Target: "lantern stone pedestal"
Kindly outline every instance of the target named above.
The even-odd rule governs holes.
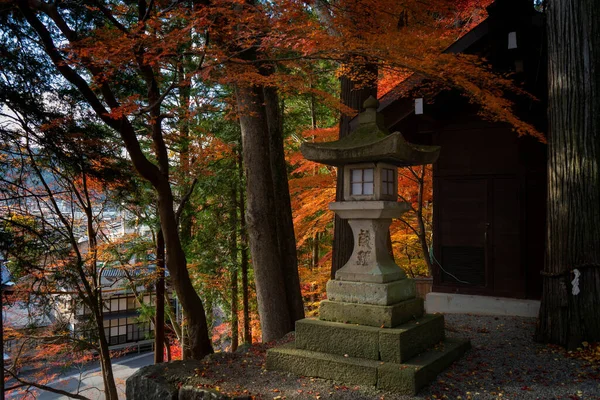
[[[342,168],[344,172],[344,200],[330,204],[330,209],[350,223],[354,238],[354,248],[350,259],[327,285],[328,300],[321,301],[318,319],[304,319],[296,322],[295,342],[267,351],[267,369],[288,371],[299,375],[326,378],[350,384],[372,385],[378,388],[413,395],[470,347],[469,340],[445,338],[443,315],[424,315],[423,299],[416,297],[415,284],[394,261],[388,252],[387,235],[392,218],[398,218],[409,209],[408,204],[397,202],[397,167],[435,163],[441,149],[436,146],[417,146],[406,142],[399,132],[389,133],[385,127],[382,115],[377,112],[379,102],[371,96],[364,104],[365,111],[358,116],[358,128],[349,135],[335,142],[321,143],[304,143],[301,148],[304,157],[310,160]]]
[[[326,378],[349,384],[371,385],[381,389],[413,395],[470,347],[469,340],[445,339],[443,315],[424,315],[423,300],[416,297],[415,281],[406,277],[387,252],[386,240],[391,218],[398,217],[408,209],[407,205],[398,202],[364,201],[331,203],[330,208],[343,218],[348,219],[353,231],[355,244],[353,253],[347,264],[337,272],[335,280],[330,280],[327,285],[328,300],[321,301],[319,319],[304,319],[296,322],[295,342],[267,351],[267,369],[288,371],[299,375]]]

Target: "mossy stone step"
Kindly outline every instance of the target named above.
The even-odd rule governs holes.
[[[455,338],[447,338],[444,341],[404,363],[400,364],[390,363],[383,363],[378,369],[378,376],[377,387],[386,390],[414,395],[423,387],[435,379],[438,374],[449,366],[463,355],[471,347],[470,340]]]
[[[393,328],[382,328],[309,319],[300,320],[296,322],[296,348],[338,355],[390,362],[401,363],[439,342],[444,338],[444,317],[440,315],[426,315],[418,319],[408,322]]]
[[[267,350],[266,368],[269,370],[275,370],[291,372],[297,375],[324,378],[354,384],[375,386],[377,383],[377,369],[381,363],[377,361],[359,358],[347,357],[301,349],[297,349],[294,342]]]
[[[321,320],[345,323],[357,324],[369,326],[391,328],[420,317],[424,314],[423,300],[420,298],[415,298],[384,306],[381,305],[350,303],[335,301],[324,300],[320,303],[319,316]]]
[[[393,391],[401,394],[414,395],[424,386],[435,378],[437,374],[461,356],[470,346],[470,341],[462,339],[447,339],[405,363],[392,363],[330,354],[296,348],[293,342],[267,351],[267,369],[272,370],[288,371],[297,375],[325,378],[349,384],[368,385],[375,386],[380,389]]]

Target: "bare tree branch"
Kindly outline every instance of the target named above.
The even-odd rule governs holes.
[[[4,370],[23,386],[28,386],[58,394],[69,397],[70,398],[84,400],[92,400],[85,396],[78,394],[71,393],[63,390],[54,388],[50,386],[38,383],[25,380],[20,378],[11,371],[6,369]]]

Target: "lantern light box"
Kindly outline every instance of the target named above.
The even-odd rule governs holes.
[[[378,200],[397,201],[397,167],[393,165],[385,163],[359,163],[357,164],[349,164],[344,166],[344,200],[349,201],[372,200]]]

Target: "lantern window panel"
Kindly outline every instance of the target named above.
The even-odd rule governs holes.
[[[392,169],[384,168],[381,175],[382,177],[382,195],[395,195],[395,171]]]
[[[351,195],[374,195],[374,169],[372,168],[351,169]]]

